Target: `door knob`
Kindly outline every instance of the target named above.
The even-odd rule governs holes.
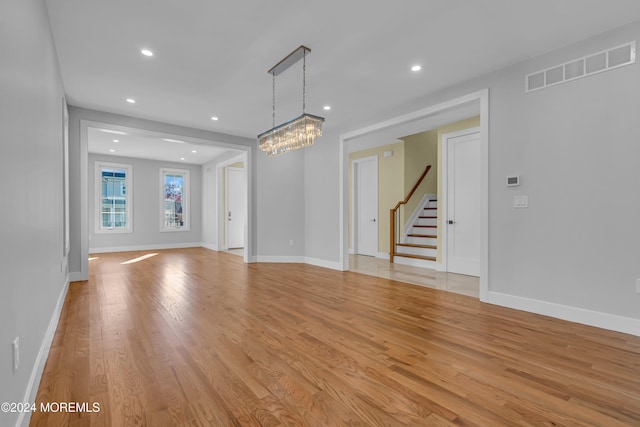
[[[448,224],[453,225],[451,224],[455,224],[455,221],[451,220],[450,221],[449,219]]]
[[[375,217],[374,219],[372,219],[369,221],[375,222],[376,222],[376,221]]]

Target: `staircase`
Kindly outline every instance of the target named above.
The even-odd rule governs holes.
[[[396,263],[432,269],[439,268],[436,262],[437,252],[437,194],[425,195],[409,220],[410,227],[401,227],[400,207],[407,204],[418,188],[425,177],[431,169],[431,165],[427,165],[424,171],[404,200],[399,201],[390,211],[390,263]],[[400,228],[405,228],[401,232]]]
[[[396,263],[426,268],[436,268],[437,244],[437,199],[433,198],[428,198],[422,205],[418,214],[413,220],[412,224],[406,228],[404,236],[400,236],[400,243],[396,244],[394,259]]]

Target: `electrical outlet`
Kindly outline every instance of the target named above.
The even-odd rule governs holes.
[[[13,354],[13,369],[14,373],[18,371],[20,364],[19,341],[19,337],[16,337],[13,342],[12,344]]]
[[[290,246],[294,246],[294,240],[290,240],[289,242]]]

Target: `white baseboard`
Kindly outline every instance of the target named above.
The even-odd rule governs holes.
[[[309,257],[305,257],[305,263],[308,264],[325,268],[329,269],[342,271],[343,269],[341,263],[336,261],[331,261]]]
[[[489,291],[488,294],[487,302],[493,304],[552,317],[614,331],[640,336],[640,319],[631,318],[584,309],[553,303]]]
[[[305,256],[266,256],[258,255],[255,260],[259,263],[305,263]]]
[[[69,281],[72,282],[85,281],[89,278],[84,277],[81,272],[70,272],[69,275]]]
[[[390,258],[390,257],[389,253],[385,253],[379,252],[376,254],[376,258],[386,259],[389,260]],[[352,250],[354,249],[349,249],[349,254],[351,255],[355,255],[355,252]]]
[[[42,377],[54,336],[56,331],[64,303],[69,287],[70,277],[66,276],[62,289],[60,293],[54,310],[34,364],[27,387],[24,398],[21,402],[28,402],[33,403],[36,399],[40,381]],[[16,423],[16,427],[25,427],[29,425],[31,412],[21,412]]]
[[[98,253],[125,252],[134,251],[158,250],[169,249],[176,249],[198,247],[202,245],[200,242],[195,242],[193,243],[180,243],[162,244],[158,244],[135,246],[108,247],[96,248],[89,248],[89,254]]]
[[[200,246],[210,250],[217,251],[219,251],[218,246],[214,244],[211,244],[202,242],[201,241]]]

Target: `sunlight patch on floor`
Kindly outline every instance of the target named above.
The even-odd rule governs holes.
[[[139,262],[154,256],[158,254],[159,253],[151,253],[120,263],[123,265],[135,263]]]

